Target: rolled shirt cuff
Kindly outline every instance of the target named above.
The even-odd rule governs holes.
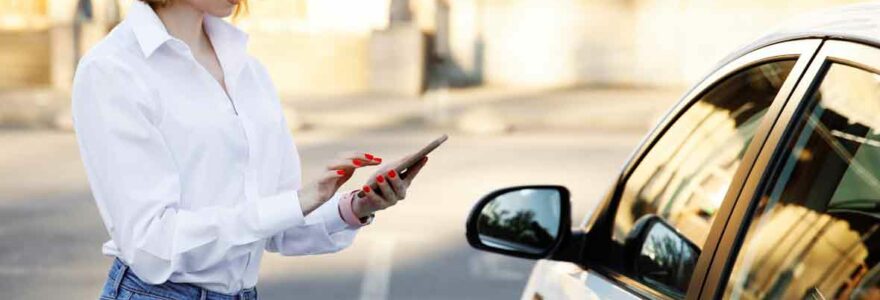
[[[344,193],[337,193],[313,212],[309,215],[313,214],[317,217],[316,221],[320,220],[329,234],[336,233],[351,228],[343,219],[340,215],[338,207],[340,202],[344,197]]]
[[[297,191],[286,191],[273,196],[260,198],[257,203],[261,230],[265,231],[267,235],[273,235],[286,229],[304,223],[304,217],[298,196]]]

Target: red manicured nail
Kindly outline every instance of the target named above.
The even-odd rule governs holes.
[[[371,190],[371,188],[369,186],[365,185],[362,188],[362,189],[365,193],[369,193]]]
[[[382,161],[382,159],[378,157],[375,157],[373,160],[379,163],[383,162]]]
[[[367,160],[371,160],[375,157],[372,154],[367,153],[366,152],[365,157]]]
[[[376,179],[379,183],[383,183],[384,181],[384,177],[380,175],[376,177]]]
[[[345,173],[345,171],[343,170],[338,170],[335,172],[339,175],[344,175]]]
[[[397,177],[396,176],[396,172],[395,170],[391,170],[388,172],[388,176],[391,178]]]
[[[354,159],[352,160],[354,165],[357,166],[361,166],[363,163],[360,161],[356,159]]]

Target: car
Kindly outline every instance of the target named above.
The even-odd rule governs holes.
[[[572,227],[570,193],[564,186],[548,185],[515,186],[494,191],[475,203],[466,224],[466,237],[470,245],[484,251],[537,260],[521,299],[880,299],[880,91],[880,3],[869,3],[843,7],[802,17],[734,52],[693,88],[665,116],[638,146],[601,202],[582,224]]]

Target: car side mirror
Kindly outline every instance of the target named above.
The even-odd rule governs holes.
[[[533,259],[550,257],[571,232],[570,204],[569,200],[570,194],[566,187],[547,185],[545,186],[521,186],[502,189],[491,193],[480,200],[471,211],[466,228],[468,243],[475,248],[502,254]]]
[[[660,284],[671,292],[685,294],[690,278],[700,254],[700,248],[657,215],[649,214],[640,218],[635,222],[634,227],[626,238],[625,249],[630,272],[642,282],[651,282],[653,286]]]

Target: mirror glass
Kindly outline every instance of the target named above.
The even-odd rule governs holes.
[[[550,188],[522,188],[499,195],[490,201],[481,211],[477,225],[477,230],[481,244],[491,247],[534,254],[540,254],[552,248],[560,232],[562,199],[560,191]]]
[[[645,236],[639,252],[639,256],[637,260],[637,273],[653,286],[664,286],[675,292],[682,293],[687,290],[690,276],[695,266],[700,253],[699,249],[683,236],[661,221],[652,223]]]

